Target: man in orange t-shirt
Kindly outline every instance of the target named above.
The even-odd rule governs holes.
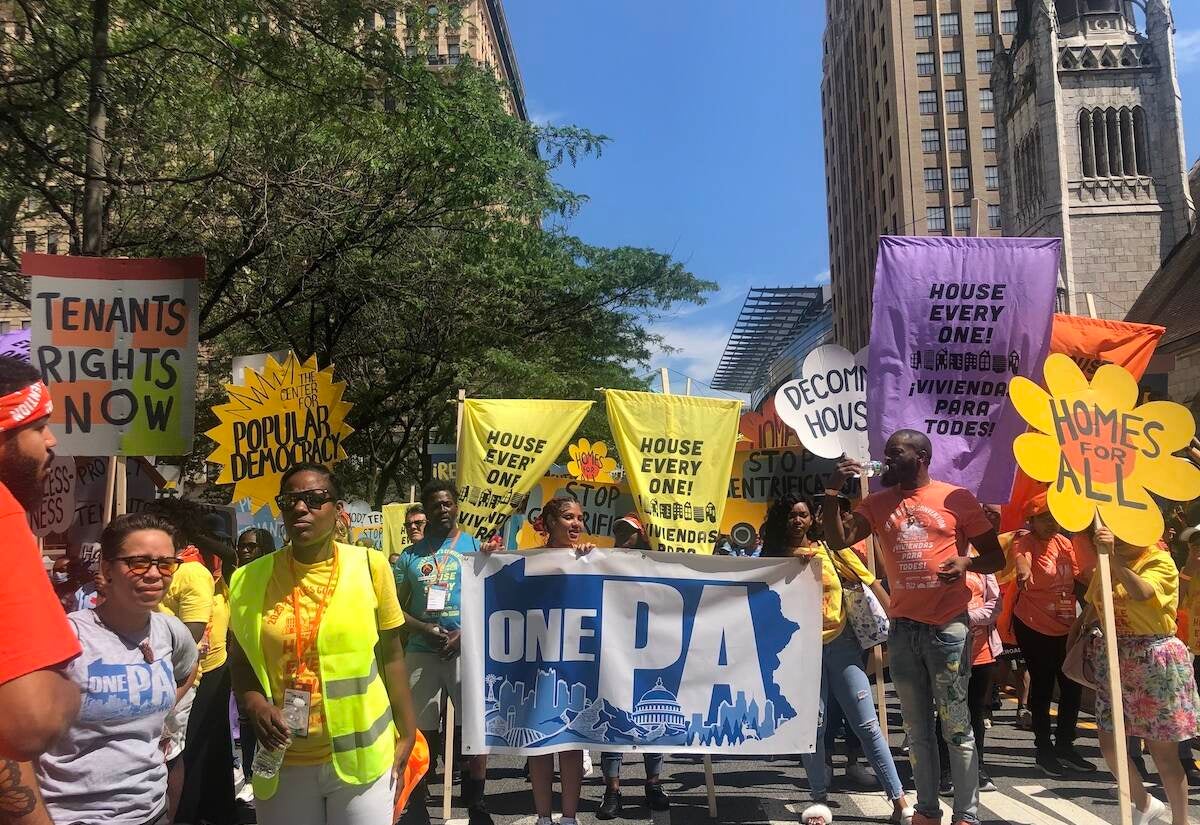
[[[865,539],[873,532],[877,535],[891,590],[891,630],[889,640],[891,670],[910,735],[910,752],[918,798],[913,825],[932,825],[942,820],[938,794],[940,763],[934,729],[936,708],[950,752],[950,770],[955,791],[953,823],[978,822],[979,765],[967,702],[971,658],[968,610],[971,595],[965,573],[996,573],[1006,564],[996,531],[971,491],[929,478],[929,469],[933,448],[927,436],[914,430],[899,430],[890,437],[885,448],[884,489],[863,500],[846,526],[837,516],[837,496],[848,479],[862,472],[858,463],[843,459],[828,479],[823,507],[826,542],[835,552]],[[975,547],[979,557],[968,557],[968,544]]]

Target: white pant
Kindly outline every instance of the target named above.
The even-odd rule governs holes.
[[[331,761],[318,766],[282,767],[276,792],[270,799],[255,800],[258,825],[392,825],[395,790],[391,769],[371,785],[350,785],[338,777]]]

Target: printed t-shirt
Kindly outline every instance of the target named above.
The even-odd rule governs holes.
[[[229,588],[223,579],[215,583],[211,622],[208,633],[208,651],[201,662],[201,673],[207,673],[224,665],[227,659],[227,640],[230,617]]]
[[[4,537],[4,546],[0,553],[4,573],[0,577],[0,685],[36,671],[63,664],[80,653],[80,644],[69,623],[43,567],[36,540],[29,527],[24,510],[7,489],[0,483],[0,536]]]
[[[855,510],[864,516],[879,539],[891,594],[890,616],[935,625],[942,625],[967,612],[971,593],[963,579],[945,584],[937,576],[939,564],[956,556],[965,555],[968,540],[983,535],[993,529],[977,499],[967,490],[939,481],[932,481],[923,487],[904,491],[898,486],[871,494]]]
[[[175,572],[160,607],[160,611],[174,616],[186,624],[193,623],[208,625],[212,619],[215,590],[215,583],[212,574],[205,565],[197,561],[189,561],[180,565]]]
[[[36,763],[37,779],[52,821],[88,825],[141,825],[166,810],[167,771],[160,742],[166,717],[174,705],[176,686],[185,681],[197,663],[198,649],[187,629],[176,618],[163,614],[150,614],[148,627],[138,635],[117,634],[104,625],[95,610],[83,610],[67,616],[84,650],[64,671],[82,690],[80,713],[68,730]],[[153,661],[148,663],[139,645],[148,639]]]
[[[1171,556],[1157,547],[1146,548],[1130,569],[1153,589],[1154,595],[1146,601],[1138,602],[1129,598],[1125,586],[1113,580],[1114,619],[1118,636],[1169,636],[1175,634],[1179,573]],[[1098,611],[1102,611],[1102,589],[1100,575],[1094,575],[1085,598]],[[1112,565],[1120,563],[1114,557]]]
[[[985,665],[995,662],[995,657],[989,644],[989,637],[992,631],[992,626],[971,627],[972,651],[972,665]],[[966,575],[966,582],[970,593],[969,610],[975,610],[982,609],[985,604],[985,594],[984,577],[980,574],[969,571]]]
[[[1014,555],[1024,555],[1030,562],[1031,577],[1022,590],[1018,584],[1014,612],[1015,617],[1031,629],[1046,636],[1057,637],[1067,635],[1077,615],[1074,588],[1076,578],[1082,574],[1070,540],[1058,533],[1046,542],[1031,533],[1025,533],[1014,544]]]
[[[813,552],[811,558],[820,563],[823,589],[822,604],[823,625],[822,644],[827,644],[833,641],[844,631],[846,619],[843,601],[842,578],[851,583],[859,581],[868,587],[875,582],[875,577],[870,574],[855,551],[849,547],[834,553],[822,542],[818,547],[810,548]]]
[[[284,765],[307,766],[319,765],[328,761],[332,754],[331,740],[326,728],[319,677],[319,658],[313,625],[320,602],[330,584],[335,566],[334,557],[309,566],[295,561],[289,544],[274,555],[272,572],[265,594],[261,646],[268,671],[271,693],[276,705],[282,705],[285,690],[292,687],[292,676],[297,670],[295,613],[292,601],[293,590],[297,589],[306,668],[319,679],[311,694],[309,732],[307,737],[294,736],[284,758]],[[403,620],[386,557],[377,551],[365,551],[361,548],[339,545],[337,555],[338,565],[360,558],[364,551],[368,558],[376,602],[375,609],[379,631],[390,630],[402,626]]]
[[[431,539],[423,539],[413,544],[402,553],[394,568],[397,591],[404,611],[414,618],[427,622],[434,622],[448,631],[458,629],[461,625],[460,597],[461,593],[461,571],[464,553],[480,552],[480,542],[473,537],[459,530],[452,538],[448,536],[435,547]],[[406,650],[410,652],[438,652],[425,633],[413,633],[407,643]],[[436,611],[428,610],[430,592],[434,587],[446,589],[444,610]]]

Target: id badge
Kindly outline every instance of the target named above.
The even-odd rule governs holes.
[[[1076,617],[1076,603],[1073,595],[1063,594],[1059,594],[1056,605],[1058,616],[1063,622],[1073,622]]]
[[[446,609],[449,595],[449,586],[442,584],[435,584],[429,588],[427,593],[426,612],[440,612]]]
[[[286,688],[284,695],[283,719],[293,736],[303,738],[308,737],[310,725],[310,715],[312,696],[311,690],[302,688]]]

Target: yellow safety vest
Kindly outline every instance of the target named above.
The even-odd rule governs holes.
[[[378,637],[376,614],[377,600],[365,548],[338,543],[339,577],[318,631],[319,672],[326,724],[332,741],[333,765],[339,777],[348,784],[363,785],[371,784],[394,766],[396,733],[388,694],[378,671],[375,648]],[[276,558],[291,550],[285,547],[280,553],[264,556],[237,570],[230,584],[231,628],[269,700],[273,700],[261,643],[265,596]],[[274,796],[278,783],[278,776],[268,780],[257,776],[252,778],[255,796],[264,799]]]

